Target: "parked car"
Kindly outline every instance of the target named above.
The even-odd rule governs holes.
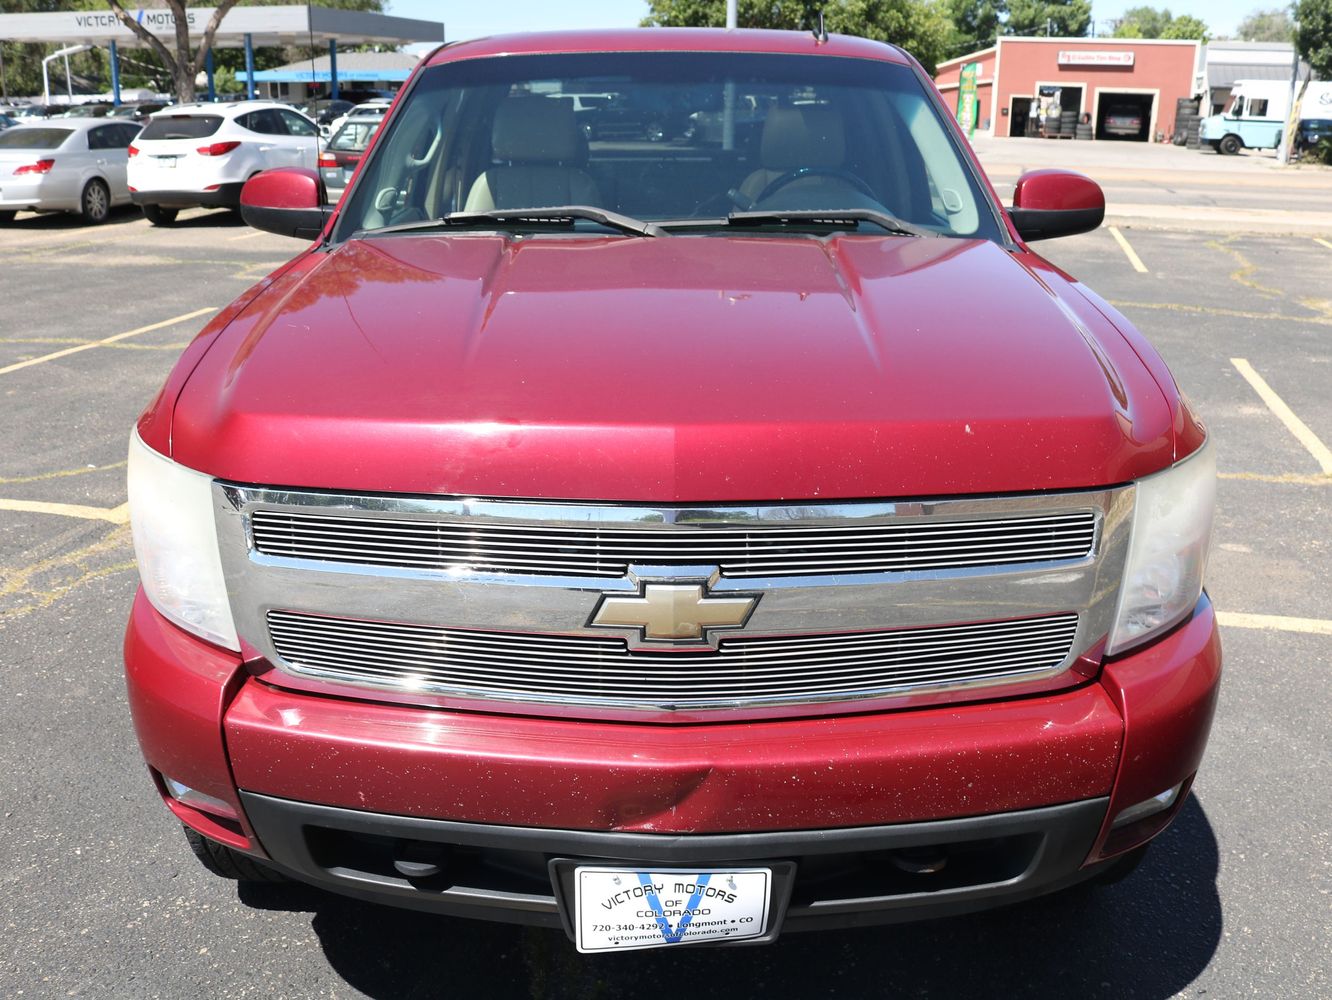
[[[1315,148],[1322,142],[1332,140],[1332,118],[1313,118],[1301,120],[1299,124],[1299,132],[1296,144],[1297,150],[1302,151]]]
[[[383,121],[382,116],[355,117],[347,119],[328,141],[318,158],[320,172],[326,188],[327,198],[330,203],[336,203],[353,175],[371,139]]]
[[[325,133],[330,136],[334,134],[352,117],[382,119],[388,111],[392,104],[391,100],[379,99],[358,104],[344,114],[334,119],[326,128],[321,125],[321,133]]]
[[[57,117],[64,118],[99,118],[108,116],[115,106],[109,102],[90,102],[66,107]]]
[[[127,150],[140,128],[136,124],[92,119],[53,119],[48,122],[26,124],[0,132],[0,223],[11,223],[17,211],[76,212],[89,224],[105,223],[112,207],[130,202],[126,181]]]
[[[125,118],[141,122],[152,114],[169,107],[168,103],[157,101],[145,101],[143,102],[124,103],[112,109],[107,116],[112,117]]]
[[[66,108],[58,105],[28,104],[15,106],[7,112],[21,120],[44,119],[62,113]]]
[[[312,170],[267,170],[245,184],[241,211],[252,226],[308,241],[291,261],[215,316],[182,357],[131,433],[127,493],[141,580],[125,642],[128,702],[155,788],[209,871],[245,881],[292,877],[371,901],[562,928],[584,953],[776,939],[783,931],[955,914],[1126,874],[1185,804],[1209,734],[1221,673],[1216,619],[1203,587],[1216,480],[1207,432],[1158,355],[1123,314],[1032,250],[1032,241],[1096,229],[1106,209],[1100,187],[1079,173],[1045,169],[1023,173],[1006,212],[922,66],[894,45],[808,33],[660,30],[519,35],[453,43],[423,59],[336,207]],[[588,145],[566,94],[612,79],[619,92],[710,89],[723,102],[737,79],[773,98],[753,150]]]
[[[316,99],[307,102],[300,107],[300,111],[321,126],[328,126],[337,118],[347,114],[355,105],[351,101],[339,99]]]
[[[228,104],[200,104],[172,106],[151,116],[130,151],[129,184],[132,197],[153,226],[171,223],[181,208],[197,206],[237,208],[245,180],[264,170],[282,166],[315,169],[318,150],[318,126],[290,107],[271,102],[248,101]]]
[[[19,124],[21,120],[6,113],[0,113],[0,130],[11,128]]]
[[[1144,118],[1140,108],[1132,104],[1110,105],[1104,118],[1102,132],[1107,135],[1125,137],[1137,137],[1142,133]]]

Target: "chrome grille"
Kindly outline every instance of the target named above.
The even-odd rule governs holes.
[[[725,638],[716,649],[639,651],[620,638],[489,631],[322,616],[274,609],[266,614],[272,644],[292,673],[326,681],[407,692],[528,701],[609,705],[661,710],[858,699],[899,693],[974,687],[1036,679],[1065,669],[1077,631],[1078,615],[1074,612],[1011,620],[839,634]]]
[[[749,526],[696,524],[689,527],[625,527],[518,524],[318,513],[295,510],[256,509],[250,523],[257,552],[296,559],[415,569],[570,576],[623,577],[631,565],[716,565],[727,577],[762,577],[961,569],[1088,558],[1092,551],[1096,526],[1095,512],[1088,510],[1001,518],[935,519],[929,522],[886,522]]]

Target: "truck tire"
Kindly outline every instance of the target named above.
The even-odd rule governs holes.
[[[153,204],[145,204],[141,206],[145,217],[152,226],[166,226],[174,222],[178,214],[178,209],[168,208]]]
[[[243,882],[280,883],[290,881],[286,877],[241,853],[207,838],[188,827],[183,827],[187,840],[194,855],[209,872],[222,878]]]
[[[111,198],[109,188],[105,182],[98,178],[93,178],[84,187],[80,197],[80,216],[87,225],[98,225],[105,222],[109,218]]]
[[[1242,140],[1236,134],[1228,134],[1219,141],[1217,148],[1219,153],[1226,155],[1237,155],[1244,147]]]

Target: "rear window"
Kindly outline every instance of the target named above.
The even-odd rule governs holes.
[[[213,135],[221,126],[223,119],[216,115],[170,115],[151,118],[139,137],[144,140],[196,139]]]
[[[334,151],[353,152],[362,152],[367,148],[370,138],[378,127],[379,122],[359,122],[353,121],[344,124],[329,142],[327,148]]]
[[[72,134],[72,130],[66,129],[29,126],[19,126],[0,133],[0,148],[17,149],[56,149]]]

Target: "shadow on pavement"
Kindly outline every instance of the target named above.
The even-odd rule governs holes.
[[[1222,915],[1217,887],[1218,845],[1204,811],[1195,797],[1130,878],[1110,887],[1084,886],[1008,908],[944,920],[835,932],[793,934],[768,947],[661,950],[610,956],[579,956],[563,933],[433,916],[361,903],[302,886],[242,886],[240,900],[255,908],[309,911],[330,965],[351,986],[374,998],[475,997],[483,1000],[684,996],[691,998],[927,997],[1102,996],[1170,997],[1183,989],[1207,967],[1221,939]]]
[[[140,221],[143,217],[141,210],[134,205],[125,205],[111,209],[107,221],[93,226],[84,222],[81,216],[70,212],[46,212],[38,213],[20,212],[14,220],[0,227],[0,231],[13,230],[28,232],[57,232],[71,230],[85,230],[92,232],[108,228]]]

